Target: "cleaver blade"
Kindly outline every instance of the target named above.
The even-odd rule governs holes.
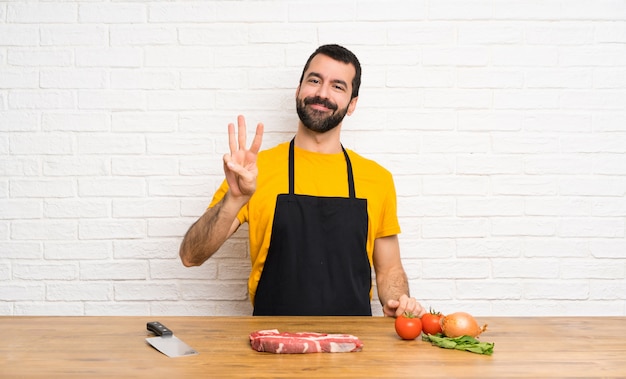
[[[173,331],[159,322],[147,322],[147,329],[156,335],[158,337],[146,338],[147,343],[148,343],[156,349],[169,357],[180,357],[200,354],[197,351],[175,336],[174,336]]]

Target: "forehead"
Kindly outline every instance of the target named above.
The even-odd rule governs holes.
[[[305,73],[305,77],[313,73],[321,75],[323,79],[331,81],[341,80],[347,83],[351,86],[352,81],[356,74],[356,69],[352,64],[341,62],[323,54],[318,54],[312,59],[308,68]]]

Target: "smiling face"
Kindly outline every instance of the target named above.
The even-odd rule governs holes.
[[[309,129],[318,133],[324,133],[337,127],[346,115],[352,114],[355,108],[358,97],[352,98],[352,82],[356,73],[355,66],[335,60],[324,54],[314,56],[304,74],[296,93],[296,109],[302,124]]]

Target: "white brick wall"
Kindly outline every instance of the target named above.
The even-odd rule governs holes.
[[[265,147],[286,140],[295,132],[294,90],[306,57],[320,44],[334,42],[349,46],[362,60],[364,74],[358,111],[344,123],[344,144],[382,163],[395,174],[401,222],[401,250],[414,297],[443,312],[463,310],[479,315],[626,315],[626,0],[540,0],[480,0],[224,1],[95,0],[59,1],[0,0],[0,315],[96,315],[231,315],[251,313],[245,285],[249,268],[245,227],[201,268],[183,268],[176,253],[186,228],[202,213],[222,177],[221,156],[227,149],[226,125],[243,112],[251,125],[262,120],[266,126]]]

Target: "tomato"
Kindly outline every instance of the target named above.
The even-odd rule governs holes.
[[[436,312],[431,309],[430,313],[426,313],[421,317],[422,327],[422,333],[434,335],[438,333],[442,333],[441,320],[444,316],[440,312]]]
[[[397,334],[403,339],[408,340],[412,340],[416,338],[421,334],[422,328],[422,323],[420,319],[416,316],[410,313],[404,313],[396,318],[395,323],[395,329]]]

